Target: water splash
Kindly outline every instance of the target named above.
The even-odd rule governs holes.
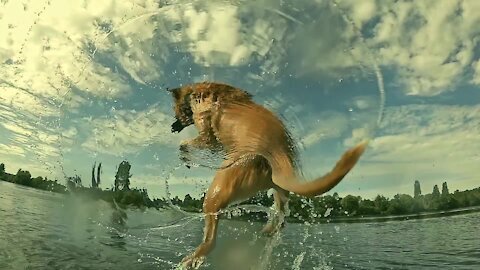
[[[292,270],[301,270],[301,268],[300,268],[303,261],[304,257],[306,253],[305,251],[304,251],[300,253],[295,259],[293,263]]]

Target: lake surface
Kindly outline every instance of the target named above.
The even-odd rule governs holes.
[[[193,250],[202,237],[203,222],[200,216],[185,215],[173,210],[120,211],[103,202],[89,202],[82,199],[32,189],[0,181],[0,269],[174,269],[183,256]],[[415,269],[480,269],[480,213],[433,219],[381,223],[305,225],[301,224],[288,224],[279,236],[268,238],[257,234],[263,224],[243,222],[221,221],[217,246],[201,269]]]

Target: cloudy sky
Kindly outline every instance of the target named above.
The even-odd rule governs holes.
[[[413,193],[413,180],[420,180],[425,194],[431,192],[433,185],[447,181],[451,190],[480,187],[480,88],[480,0],[435,0],[413,1],[376,0],[298,1],[197,1],[193,3],[183,1],[137,0],[66,1],[0,0],[0,161],[6,164],[7,171],[14,173],[20,168],[27,169],[34,175],[64,180],[65,176],[80,175],[87,186],[90,181],[90,171],[94,162],[103,162],[103,188],[111,188],[117,164],[126,159],[132,164],[132,186],[146,188],[153,197],[165,197],[167,180],[171,194],[183,196],[186,192],[198,196],[208,185],[215,171],[204,168],[179,168],[178,147],[180,141],[195,136],[196,130],[190,127],[180,134],[170,134],[170,125],[174,121],[171,98],[164,89],[206,80],[226,82],[253,93],[255,100],[271,109],[284,118],[301,148],[304,174],[309,177],[324,174],[348,147],[365,137],[371,140],[368,150],[357,167],[335,190],[341,195],[352,194],[370,197],[380,194]]]

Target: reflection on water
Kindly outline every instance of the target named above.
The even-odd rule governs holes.
[[[80,202],[69,196],[58,195],[0,182],[0,269],[174,269],[183,256],[191,251],[202,238],[203,220],[196,218],[189,218],[176,211],[139,210],[116,210],[101,202]],[[480,264],[480,254],[478,248],[480,237],[477,233],[479,213],[461,216],[401,222],[354,224],[331,224],[317,225],[287,224],[278,239],[267,238],[258,234],[264,224],[225,220],[221,221],[217,247],[212,253],[203,269],[229,269],[240,270],[259,269],[472,269],[477,269]]]

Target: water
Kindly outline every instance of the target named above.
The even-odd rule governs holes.
[[[183,256],[192,251],[202,238],[203,221],[194,216],[186,216],[171,210],[127,210],[125,222],[121,224],[122,212],[103,202],[85,201],[81,199],[32,189],[0,181],[0,269],[174,269]],[[218,244],[201,269],[419,269],[477,269],[480,265],[480,244],[479,223],[480,213],[461,216],[400,222],[353,224],[326,224],[320,225],[288,224],[278,237],[266,238],[257,234],[263,224],[224,220],[220,222]]]

